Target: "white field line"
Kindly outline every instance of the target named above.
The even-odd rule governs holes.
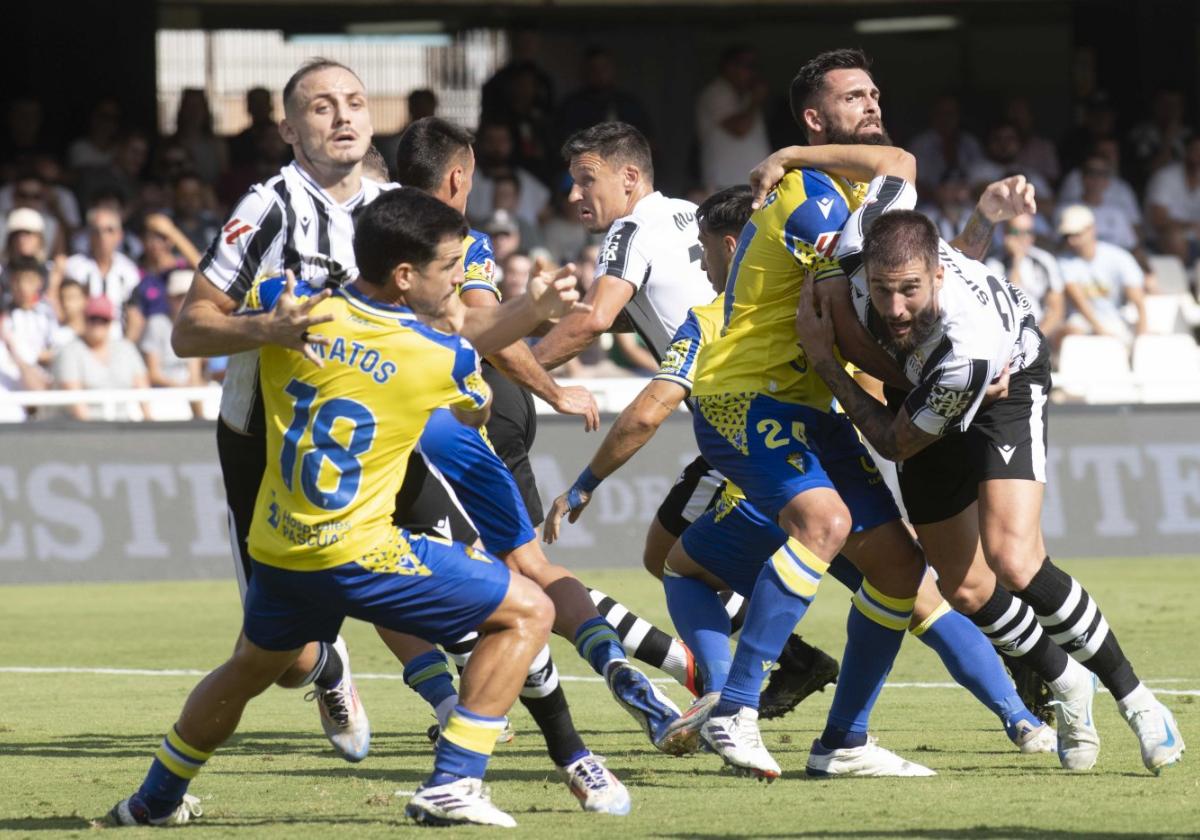
[[[198,677],[206,675],[208,671],[189,669],[137,669],[131,668],[0,666],[0,674],[28,674],[33,675],[78,674],[109,676],[138,676],[159,677],[192,676]],[[953,682],[890,682],[885,684],[885,689],[957,689],[962,687]],[[355,680],[374,680],[399,681],[403,679],[400,673],[354,673]],[[1162,695],[1177,695],[1200,696],[1200,689],[1174,689],[1156,688],[1154,693]],[[559,679],[564,682],[603,683],[602,678],[595,676],[560,675]],[[1193,681],[1185,678],[1161,678],[1144,680],[1150,686],[1168,683],[1181,683]],[[652,679],[656,684],[669,685],[676,683],[671,678]],[[1100,686],[1102,692],[1107,690]]]

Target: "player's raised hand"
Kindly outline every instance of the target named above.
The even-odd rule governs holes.
[[[978,204],[978,210],[988,221],[994,224],[1011,219],[1024,214],[1036,214],[1037,210],[1035,186],[1028,181],[1024,175],[1015,175],[989,184],[980,197]]]
[[[576,522],[589,502],[592,494],[574,486],[571,490],[555,498],[551,506],[543,527],[543,541],[551,545],[559,539],[563,516],[567,516],[570,523]]]
[[[835,331],[831,312],[823,312],[817,304],[815,293],[815,285],[810,276],[802,285],[796,317],[795,326],[799,342],[808,356],[813,359],[832,354],[835,341]]]
[[[561,317],[574,312],[590,312],[592,307],[582,302],[575,275],[575,265],[571,262],[553,272],[543,260],[539,259],[535,264],[534,270],[527,287],[527,293],[532,301],[541,320],[547,320]]]
[[[266,318],[267,342],[299,351],[320,368],[324,364],[311,345],[330,345],[330,339],[326,336],[308,333],[310,328],[333,320],[333,314],[313,315],[312,311],[315,306],[329,297],[331,293],[328,289],[310,297],[300,298],[295,293],[296,280],[292,270],[285,273],[285,288]]]
[[[586,432],[596,431],[599,427],[599,417],[598,406],[592,393],[587,389],[581,386],[566,386],[559,388],[550,401],[550,405],[560,414],[582,416]]]
[[[752,192],[752,209],[758,209],[763,205],[769,192],[781,181],[788,171],[783,162],[783,149],[773,153],[750,172],[749,181]]]

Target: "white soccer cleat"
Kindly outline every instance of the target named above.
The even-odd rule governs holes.
[[[120,827],[135,826],[148,826],[165,827],[184,824],[203,815],[199,798],[186,793],[180,802],[171,813],[163,817],[152,819],[139,797],[136,794],[117,803],[107,814],[107,822],[111,825]]]
[[[422,786],[406,805],[405,810],[406,815],[421,824],[432,826],[471,824],[512,828],[517,826],[515,819],[492,804],[489,792],[478,778],[463,778],[451,783],[430,787]]]
[[[758,713],[756,709],[741,707],[736,715],[721,717],[708,717],[701,727],[701,736],[706,744],[739,775],[747,775],[770,782],[781,775],[781,769],[764,746],[758,726]]]
[[[811,777],[822,778],[845,777],[929,777],[937,775],[932,769],[907,760],[888,750],[878,746],[876,738],[869,736],[867,744],[859,747],[828,749],[821,744],[819,739],[814,740],[806,768],[806,774]]]
[[[1145,767],[1157,776],[1163,769],[1180,761],[1185,750],[1184,741],[1172,713],[1162,704],[1155,700],[1153,706],[1147,709],[1129,710],[1124,716],[1139,740],[1142,758]]]
[[[341,682],[332,689],[315,688],[306,695],[306,699],[316,699],[324,732],[337,753],[346,760],[353,763],[360,762],[368,756],[370,741],[370,725],[352,678],[348,651],[344,641],[339,635],[332,647],[342,660],[343,676]]]
[[[1022,720],[1013,725],[1013,731],[1008,734],[1010,738],[1023,754],[1056,753],[1058,743],[1056,731],[1045,723],[1035,726],[1027,721]]]
[[[1058,754],[1061,766],[1066,770],[1083,771],[1090,770],[1096,763],[1100,749],[1100,740],[1093,718],[1093,705],[1096,689],[1097,678],[1089,672],[1084,671],[1083,676],[1068,690],[1056,695],[1050,704],[1055,710],[1058,740]]]
[[[695,699],[687,711],[669,725],[659,747],[668,754],[679,756],[696,752],[700,748],[701,729],[720,698],[720,692],[710,692]]]
[[[631,798],[626,788],[606,766],[602,757],[590,754],[561,769],[566,776],[567,784],[572,794],[578,799],[583,810],[590,812],[603,813],[615,815],[627,815],[631,808]]]

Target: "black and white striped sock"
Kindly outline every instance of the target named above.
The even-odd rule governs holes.
[[[589,587],[589,594],[599,613],[616,631],[625,650],[633,657],[662,671],[686,686],[690,677],[688,670],[689,652],[684,644],[632,612],[626,607],[604,593]]]
[[[1048,683],[1059,679],[1067,671],[1069,663],[1066,653],[1045,635],[1031,607],[1011,594],[998,584],[992,595],[982,608],[968,617],[988,638],[996,649],[1004,655],[1021,658]]]

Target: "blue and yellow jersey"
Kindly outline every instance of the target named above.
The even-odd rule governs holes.
[[[489,236],[471,228],[464,240],[464,282],[459,289],[460,294],[465,291],[476,289],[492,292],[499,300],[502,296],[497,283],[497,269],[494,257],[494,249]]]
[[[682,386],[690,392],[693,384],[696,362],[702,346],[712,341],[723,325],[724,295],[707,304],[690,308],[687,317],[675,334],[664,356],[659,370],[653,378],[673,382]]]
[[[765,394],[780,401],[827,409],[833,397],[823,381],[809,370],[805,355],[798,345],[794,327],[801,286],[806,279],[818,280],[841,272],[833,255],[842,228],[864,197],[866,187],[811,169],[789,172],[744,226],[733,258],[725,297],[722,333],[704,346],[697,360],[693,396]]]
[[[260,373],[267,420],[267,467],[259,492],[249,538],[249,552],[259,562],[300,572],[325,569],[353,561],[376,562],[392,543],[392,514],[410,455],[433,411],[443,406],[477,410],[487,404],[491,393],[480,373],[478,357],[469,342],[459,336],[442,333],[421,323],[410,309],[369,301],[351,284],[314,308],[314,314],[332,314],[335,318],[310,330],[330,338],[330,346],[312,345],[325,362],[319,368],[298,352],[277,346],[262,347]],[[256,292],[256,301],[264,310],[275,304],[282,283],[267,281]]]

